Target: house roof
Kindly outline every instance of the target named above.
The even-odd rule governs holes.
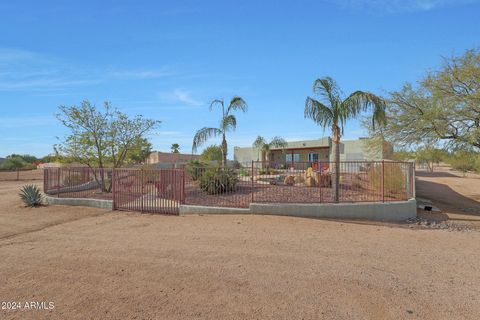
[[[324,138],[313,140],[294,141],[288,142],[288,145],[286,149],[303,149],[322,148],[329,147],[330,145],[330,138],[328,137],[324,137]],[[271,150],[280,150],[284,148],[282,148],[271,148]]]
[[[147,159],[147,163],[172,163],[187,162],[191,160],[197,159],[201,156],[197,155],[178,153],[172,153],[155,151],[151,153]]]

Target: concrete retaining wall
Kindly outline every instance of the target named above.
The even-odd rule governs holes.
[[[44,201],[46,204],[55,205],[81,206],[94,207],[103,209],[112,210],[113,206],[113,200],[88,199],[74,198],[61,198],[51,197],[44,194]]]
[[[179,212],[181,214],[250,214],[250,209],[246,208],[241,208],[219,207],[199,206],[191,205],[180,205]]]
[[[410,218],[416,217],[416,203],[415,198],[407,201],[376,203],[352,203],[330,204],[291,204],[253,203],[249,206],[252,214],[263,214],[282,215],[303,217],[318,218],[360,219],[382,221],[404,221]]]
[[[323,218],[356,219],[399,222],[415,217],[417,208],[415,198],[407,201],[390,202],[382,203],[352,203],[330,204],[300,204],[278,203],[251,203],[249,208],[212,207],[188,205],[180,205],[179,214],[246,214],[277,215],[292,216],[312,218]],[[112,210],[113,204],[112,200],[66,198],[51,197],[44,195],[44,200],[47,204],[56,205],[86,206]]]
[[[213,207],[182,205],[180,207],[180,214],[251,214],[274,215],[280,215],[313,218],[363,219],[365,220],[388,221],[397,222],[404,221],[410,218],[416,217],[416,203],[415,198],[407,201],[390,202],[382,203],[352,203],[330,204],[300,204],[278,203],[251,203],[249,209],[244,209],[220,207]]]

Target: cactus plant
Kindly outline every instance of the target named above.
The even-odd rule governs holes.
[[[27,207],[34,207],[42,205],[42,202],[43,198],[39,188],[37,186],[31,185],[27,185],[22,187],[19,194],[22,200]]]

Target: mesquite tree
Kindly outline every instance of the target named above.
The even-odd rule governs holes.
[[[140,116],[130,117],[111,106],[110,102],[105,102],[102,111],[85,99],[79,106],[60,106],[56,118],[71,132],[55,148],[61,156],[71,161],[83,164],[91,168],[96,180],[100,183],[102,191],[110,191],[111,186],[106,185],[104,170],[99,170],[100,174],[93,168],[117,168],[131,161],[137,161],[141,157],[145,157],[151,146],[144,136],[153,129],[161,122]]]

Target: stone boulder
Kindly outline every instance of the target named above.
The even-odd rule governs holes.
[[[314,177],[308,176],[307,178],[306,176],[305,182],[305,186],[310,187],[315,187],[317,184],[317,182]]]
[[[294,177],[294,183],[297,184],[303,184],[305,182],[305,178],[302,176],[298,175]]]
[[[289,175],[285,177],[284,182],[285,185],[294,185],[295,181],[295,177],[291,175]]]

